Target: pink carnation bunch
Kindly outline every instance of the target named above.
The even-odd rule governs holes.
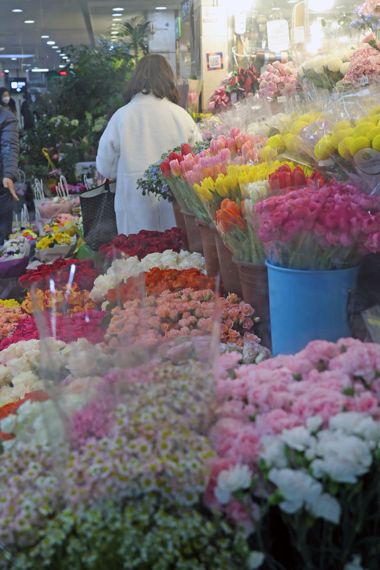
[[[221,507],[215,493],[219,473],[237,466],[246,465],[253,473],[258,471],[263,445],[268,437],[275,436],[295,427],[304,426],[313,418],[318,418],[323,428],[328,427],[330,420],[339,414],[346,412],[364,413],[378,421],[380,417],[380,346],[351,339],[342,339],[335,344],[324,341],[314,341],[296,355],[275,357],[258,365],[236,367],[229,357],[221,357],[220,367],[226,358],[226,365],[218,380],[216,392],[217,404],[217,419],[210,433],[210,439],[219,457],[214,461],[206,497],[208,505]]]
[[[366,45],[356,50],[351,57],[350,61],[350,65],[346,74],[342,80],[342,85],[351,85],[354,87],[359,87],[366,83],[371,84],[380,82],[380,50],[370,45]]]
[[[291,96],[296,93],[298,86],[297,71],[294,65],[291,63],[284,64],[278,61],[268,65],[265,72],[261,76],[259,80],[259,97],[269,99],[276,99],[282,96]]]
[[[276,196],[272,196],[256,205],[254,211],[259,229],[258,234],[264,246],[268,260],[277,265],[302,269],[337,269],[355,266],[363,255],[380,251],[380,199],[365,194],[352,185],[332,182],[317,189],[311,185]]]

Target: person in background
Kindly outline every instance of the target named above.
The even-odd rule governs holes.
[[[169,202],[150,196],[143,196],[136,183],[150,165],[158,161],[164,153],[184,143],[195,143],[202,139],[195,123],[188,113],[178,105],[179,98],[174,75],[169,63],[162,55],[151,54],[144,57],[138,64],[135,71],[127,85],[126,94],[126,105],[118,110],[111,118],[100,140],[97,156],[97,168],[100,174],[109,179],[116,179],[115,208],[118,232],[126,235],[144,230],[164,230],[174,226],[175,222],[172,206]]]
[[[1,106],[0,107],[0,244],[2,244],[8,237],[12,230],[13,212],[13,200],[18,201],[14,183],[17,177],[19,152],[19,133],[17,120],[13,113]]]
[[[24,130],[29,130],[33,128],[34,126],[34,116],[30,108],[29,103],[29,98],[27,94],[25,94],[24,97],[23,102],[22,102],[20,111],[23,118],[23,126]]]
[[[1,88],[0,89],[0,105],[15,114],[17,114],[17,111],[16,104],[13,98],[12,98],[8,89],[4,87],[3,87]]]

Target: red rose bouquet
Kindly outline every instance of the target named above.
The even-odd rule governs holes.
[[[65,287],[69,284],[76,284],[81,289],[91,290],[95,280],[99,273],[91,260],[63,259],[59,259],[51,264],[42,264],[35,269],[27,271],[19,280],[21,286],[26,289],[30,289],[33,285],[39,288],[44,289],[49,286],[49,280],[53,278],[57,289]]]
[[[107,261],[111,261],[116,258],[120,258],[124,255],[132,257],[137,256],[140,260],[150,253],[161,253],[169,249],[178,252],[184,248],[184,236],[180,229],[176,227],[163,232],[143,230],[136,234],[131,234],[127,236],[123,235],[119,235],[109,243],[100,247],[99,251],[104,256]]]

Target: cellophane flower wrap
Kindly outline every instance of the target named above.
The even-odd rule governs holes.
[[[346,180],[362,187],[367,193],[374,194],[379,193],[380,181],[380,108],[378,104],[378,89],[374,89],[370,94],[359,98],[348,94],[343,97],[342,101],[331,105],[331,109],[325,115],[312,129],[313,133],[306,129],[301,134],[305,148],[309,149],[312,158],[320,170],[331,174],[341,180]]]
[[[252,212],[256,203],[266,198],[273,189],[268,182],[271,178],[274,182],[281,171],[286,170],[293,178],[299,171],[305,177],[303,169],[288,162],[275,161],[251,166],[230,166],[226,175],[219,175],[215,182],[207,179],[202,182],[197,189],[212,215],[219,233],[228,249],[232,252],[235,258],[240,261],[262,265],[265,260],[265,253],[257,229],[255,218]]]
[[[299,84],[298,86],[297,70],[293,63],[291,62],[285,64],[277,61],[271,64],[268,64],[264,73],[262,73],[259,79],[259,97],[271,100],[276,100],[280,97],[284,96],[288,97],[296,94]]]
[[[169,177],[168,181],[175,179],[178,188],[183,192],[178,198],[182,208],[186,211],[195,214],[197,218],[206,223],[213,223],[213,212],[207,207],[199,191],[199,187],[203,180],[214,182],[220,174],[226,174],[230,164],[249,164],[258,162],[261,150],[266,141],[266,137],[259,135],[250,135],[243,133],[237,128],[232,128],[227,136],[221,135],[211,140],[208,148],[196,154],[187,154],[162,164],[162,167]]]
[[[342,269],[356,266],[365,254],[378,252],[380,247],[379,223],[380,219],[380,203],[378,197],[370,197],[354,186],[335,182],[327,182],[320,187],[312,179],[306,186],[272,196],[257,204],[254,211],[258,226],[258,234],[264,246],[267,258],[273,264],[288,268],[317,270]]]
[[[213,462],[212,473],[206,496],[209,503],[224,513],[233,513],[243,526],[254,530],[270,568],[340,568],[347,570],[358,568],[376,570],[379,553],[378,535],[379,513],[375,498],[378,494],[380,424],[379,419],[380,400],[378,367],[380,356],[380,345],[342,338],[337,344],[320,341],[313,342],[296,355],[279,356],[254,366],[236,367],[232,355],[227,355],[221,363],[222,372],[217,383],[217,419],[209,434],[218,455]],[[276,536],[273,532],[274,520],[282,531]],[[285,555],[281,547],[285,542],[290,548]],[[283,519],[284,527],[278,519],[279,515]]]
[[[57,297],[47,310],[37,310],[35,316],[40,328],[41,341],[35,346],[44,396],[36,400],[25,399],[11,409],[0,425],[6,435],[0,470],[0,487],[6,500],[0,504],[2,568],[36,570],[44,565],[51,568],[75,567],[78,558],[90,568],[103,567],[105,559],[116,567],[136,568],[159,567],[168,570],[173,567],[193,568],[195,561],[209,568],[215,563],[221,569],[248,567],[250,550],[243,531],[232,527],[228,520],[222,520],[202,505],[202,498],[207,486],[210,461],[215,455],[207,435],[213,415],[214,383],[212,371],[219,346],[221,301],[210,291],[198,292],[190,289],[173,296],[146,296],[142,279],[140,295],[114,309],[109,325],[105,324],[105,338],[66,338],[63,344],[57,337],[59,330],[72,330],[73,324],[65,300]],[[97,331],[103,327],[90,310],[85,310],[87,324]],[[241,304],[242,325],[253,311]],[[68,320],[66,327],[57,321],[63,314]],[[175,551],[167,546],[174,539],[176,544]],[[49,283],[54,297],[54,278]]]

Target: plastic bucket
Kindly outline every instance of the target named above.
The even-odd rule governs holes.
[[[202,241],[203,252],[205,259],[207,273],[211,278],[219,274],[219,262],[215,239],[216,229],[205,224],[201,222],[198,222],[200,232]]]
[[[224,291],[228,293],[237,293],[241,298],[242,294],[239,273],[237,266],[234,262],[232,254],[224,244],[218,233],[215,233],[215,241],[218,255],[220,271]]]
[[[176,226],[182,231],[185,242],[186,247],[188,247],[187,240],[186,226],[184,216],[177,201],[174,199],[173,203],[173,207],[174,215],[176,223]]]
[[[343,337],[347,337],[351,335],[348,312],[350,294],[355,290],[358,274],[358,267],[341,270],[313,271],[305,270],[297,270],[278,267],[267,262],[269,291],[272,346],[273,355],[294,353],[304,348],[307,343],[313,340],[325,340],[334,342]]]
[[[269,348],[271,345],[270,323],[269,308],[269,297],[267,267],[264,265],[257,265],[250,263],[234,260],[239,269],[239,273],[243,300],[254,307],[256,316],[260,319],[255,328],[258,335],[261,339],[263,344]]]
[[[197,221],[194,215],[183,212],[186,228],[186,232],[189,251],[194,252],[203,253],[203,249],[201,236],[198,225],[197,226]]]

